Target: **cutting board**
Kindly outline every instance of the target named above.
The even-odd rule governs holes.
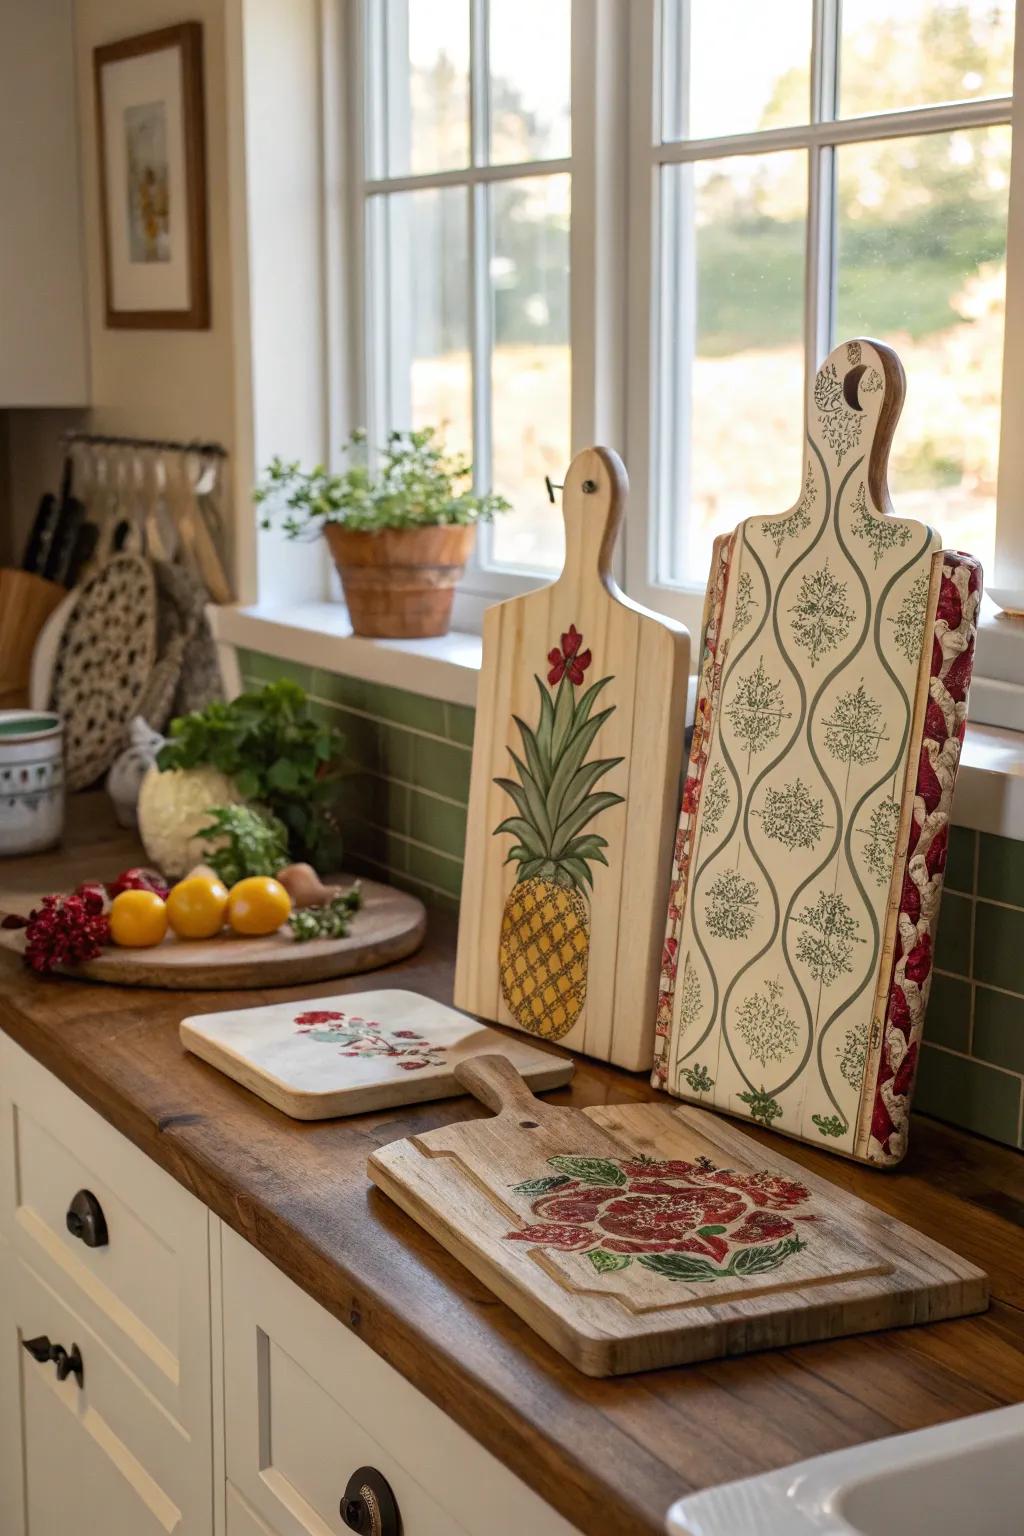
[[[985,1309],[988,1298],[987,1277],[954,1253],[755,1142],[727,1122],[699,1109],[650,1104],[602,1106],[579,1111],[538,1102],[505,1059],[479,1056],[457,1067],[456,1078],[495,1112],[495,1117],[451,1125],[381,1148],[369,1158],[369,1177],[569,1361],[590,1376],[605,1376],[861,1332],[931,1322]]]
[[[461,1094],[454,1068],[474,1056],[494,1051],[503,1054],[537,1091],[565,1084],[573,1074],[572,1060],[502,1034],[426,997],[404,990],[392,989],[200,1015],[185,1019],[180,1026],[181,1043],[190,1050],[294,1119],[313,1120],[343,1116]]]
[[[563,573],[545,588],[494,606],[485,614],[461,903],[454,1002],[468,1011],[634,1070],[649,1068],[682,745],[689,648],[685,630],[636,606],[619,592],[609,572],[629,485],[621,461],[609,450],[594,447],[573,459],[562,491],[566,549]]]
[[[950,812],[965,719],[982,579],[977,560],[943,549],[933,528],[893,514],[886,486],[886,460],[903,397],[904,376],[896,354],[879,343],[857,340],[835,349],[818,372],[807,401],[805,466],[801,496],[788,512],[749,518],[716,542],[706,604],[695,729],[675,848],[657,1025],[654,1082],[670,1091],[858,1159],[886,1166],[898,1162],[906,1150],[911,1097],[933,963]]]
[[[348,937],[296,942],[287,927],[267,937],[245,938],[227,933],[210,940],[186,941],[169,934],[161,944],[147,949],[107,948],[95,959],[67,969],[74,977],[128,986],[197,990],[273,987],[317,982],[373,969],[403,959],[421,944],[426,924],[425,909],[418,899],[388,886],[364,879],[360,882],[364,906],[354,915]],[[42,895],[10,897],[0,892],[0,910],[26,914],[39,903]],[[24,953],[24,930],[0,930],[0,947]]]

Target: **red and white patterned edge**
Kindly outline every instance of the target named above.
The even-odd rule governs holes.
[[[735,548],[736,534],[716,539],[712,570],[703,617],[704,640],[698,684],[693,737],[674,847],[656,1022],[652,1084],[660,1088],[667,1087],[669,1042],[671,1031],[679,943],[697,810],[709,750],[713,709],[720,686],[724,656],[718,656],[720,630],[729,568]]]
[[[943,568],[933,633],[931,670],[905,874],[898,917],[893,973],[889,987],[870,1129],[866,1146],[857,1153],[873,1163],[890,1165],[900,1161],[907,1149],[911,1104],[933,965],[933,947],[948,847],[949,816],[966,723],[969,686],[973,667],[978,611],[982,593],[982,568],[975,558],[958,552],[942,551]]]

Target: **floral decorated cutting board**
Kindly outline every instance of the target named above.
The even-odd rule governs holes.
[[[464,1091],[455,1080],[455,1066],[480,1053],[502,1052],[539,1091],[560,1086],[572,1077],[573,1061],[501,1034],[424,996],[403,990],[382,990],[194,1016],[180,1023],[182,1045],[293,1118],[311,1120],[338,1117],[399,1105],[455,1096]]]
[[[906,1151],[909,1110],[932,967],[952,797],[965,723],[982,573],[973,557],[943,550],[936,530],[891,512],[885,466],[905,387],[899,359],[882,344],[859,340],[837,347],[817,373],[808,402],[803,490],[794,508],[775,516],[750,518],[716,542],[706,601],[695,729],[676,840],[657,1020],[654,1083],[671,1092],[873,1164],[894,1164]]]
[[[615,453],[598,447],[576,455],[562,490],[566,548],[564,568],[553,584],[490,608],[485,615],[461,904],[454,1000],[459,1007],[633,1070],[650,1067],[674,820],[678,801],[689,648],[686,630],[639,607],[620,594],[609,572],[628,487],[624,468]]]
[[[539,1103],[504,1059],[482,1056],[459,1066],[456,1076],[496,1115],[442,1128],[386,1146],[370,1156],[369,1177],[561,1353],[588,1375],[603,1376],[860,1332],[941,1320],[986,1308],[988,1291],[986,1275],[950,1251],[749,1138],[732,1124],[697,1109],[638,1103],[574,1110]]]

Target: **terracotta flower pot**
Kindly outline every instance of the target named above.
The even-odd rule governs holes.
[[[354,633],[370,638],[424,638],[448,633],[455,586],[461,576],[473,544],[476,527],[469,525],[447,525],[406,529],[388,529],[374,532],[346,530],[341,524],[328,524],[324,530],[333,560],[340,575]]]

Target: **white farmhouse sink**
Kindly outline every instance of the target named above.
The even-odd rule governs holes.
[[[1024,1529],[1024,1403],[811,1459],[762,1476],[727,1484],[678,1501],[669,1512],[666,1527],[671,1536],[1020,1536]]]

